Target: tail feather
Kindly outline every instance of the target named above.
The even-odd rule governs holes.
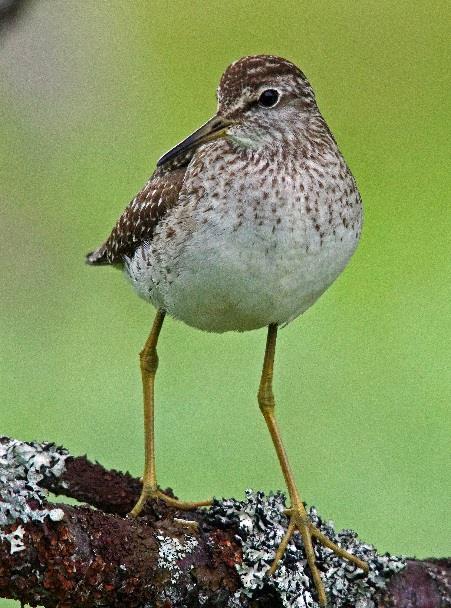
[[[111,263],[108,259],[107,250],[103,244],[102,246],[91,252],[86,255],[86,263],[90,265],[107,265]]]

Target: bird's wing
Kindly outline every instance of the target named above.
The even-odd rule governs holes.
[[[131,256],[140,243],[151,240],[156,226],[161,219],[170,208],[177,204],[183,183],[186,170],[186,163],[179,163],[170,167],[158,168],[135,198],[129,204],[120,217],[107,240],[98,248],[86,256],[87,263],[93,265],[121,264],[126,256]]]

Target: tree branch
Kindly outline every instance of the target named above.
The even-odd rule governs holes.
[[[282,494],[247,493],[246,501],[225,500],[215,503],[212,509],[181,513],[160,502],[151,502],[138,520],[125,518],[139,494],[140,482],[127,474],[107,470],[83,457],[72,458],[66,451],[51,444],[25,443],[2,437],[0,446],[0,596],[17,599],[33,606],[40,604],[48,608],[90,608],[99,606],[141,608],[185,608],[197,606],[223,608],[316,607],[308,573],[303,567],[303,550],[299,540],[289,546],[283,565],[272,580],[264,576],[285,524]],[[428,608],[451,606],[449,584],[450,560],[407,561],[406,568],[399,558],[377,555],[374,548],[359,541],[352,531],[337,532],[311,509],[311,518],[334,540],[370,562],[370,575],[366,577],[318,546],[317,556],[333,605],[338,607],[381,608],[395,607]],[[87,502],[90,506],[55,505],[48,502],[45,490]]]

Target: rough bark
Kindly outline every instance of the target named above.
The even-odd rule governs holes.
[[[238,607],[276,608],[283,605],[282,600],[269,586],[264,586],[250,597],[244,595],[237,604],[236,593],[243,585],[237,570],[243,559],[242,548],[235,524],[213,524],[207,509],[182,514],[160,502],[148,504],[143,516],[136,520],[125,517],[139,494],[140,482],[128,474],[105,470],[101,465],[92,463],[85,457],[66,457],[62,475],[47,474],[37,483],[55,494],[68,496],[87,503],[92,506],[56,505],[61,510],[60,515],[46,516],[41,520],[11,521],[0,530],[0,596],[17,599],[32,606],[41,605],[50,608],[89,608],[97,606],[143,608]],[[383,608],[441,608],[450,605],[450,559],[431,559],[422,561],[408,560],[406,568],[392,576],[385,587],[360,608],[376,606]],[[31,500],[28,504],[33,511],[49,507],[48,513],[56,514],[55,505]]]

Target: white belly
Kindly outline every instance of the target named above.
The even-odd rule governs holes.
[[[349,221],[343,223],[341,216],[329,222],[330,210],[320,211],[318,217],[312,218],[305,210],[305,206],[278,200],[276,208],[270,203],[256,207],[246,203],[228,206],[225,212],[214,207],[206,212],[206,205],[181,205],[160,223],[151,242],[140,247],[126,267],[127,273],[139,295],[191,326],[207,331],[222,332],[231,330],[242,331],[260,328],[273,323],[286,324],[308,309],[342,271],[356,247],[360,233],[360,204],[357,209],[346,208],[343,212],[349,214]]]

